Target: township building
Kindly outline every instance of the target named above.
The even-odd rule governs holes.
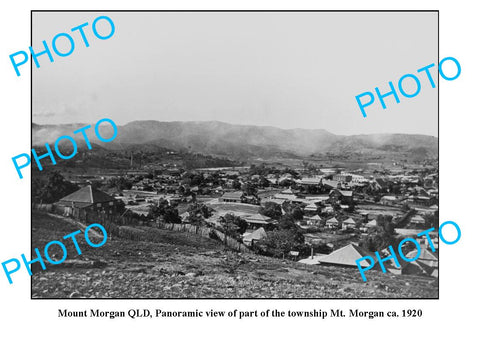
[[[248,232],[248,231],[243,234],[243,243],[248,246],[253,246],[254,242],[259,241],[267,237],[267,235],[263,227],[260,228],[254,231]]]
[[[347,218],[349,219],[344,220],[342,224],[342,229],[346,230],[349,229],[354,229],[356,226],[356,222],[351,218]]]
[[[322,177],[311,177],[307,178],[303,178],[297,181],[298,184],[304,186],[320,186],[322,182]]]
[[[342,204],[352,204],[353,202],[353,191],[342,190],[336,189],[332,189],[329,194],[330,198]]]
[[[425,196],[412,196],[406,199],[407,203],[411,204],[411,205],[430,206],[434,204],[435,203],[435,199],[431,197]]]
[[[78,210],[103,211],[112,214],[116,212],[120,206],[120,202],[113,197],[104,192],[94,188],[90,184],[62,198],[54,204],[57,209],[63,209],[63,215],[72,215],[75,209]]]
[[[310,212],[314,213],[317,212],[318,208],[318,207],[315,203],[311,203],[305,207],[304,210],[306,212]]]
[[[242,217],[249,225],[250,227],[255,228],[259,228],[272,223],[275,222],[270,218],[261,214],[257,213],[257,214],[250,215],[246,215]]]
[[[352,175],[350,174],[345,173],[341,173],[339,174],[335,174],[332,179],[335,181],[340,182],[348,182],[352,181]]]
[[[396,196],[384,196],[380,199],[379,203],[383,205],[393,206],[394,205],[398,204],[399,201]]]
[[[307,226],[319,226],[321,225],[322,219],[319,215],[315,215],[311,217],[304,217],[304,219],[306,222]]]
[[[326,227],[331,229],[335,229],[338,228],[339,223],[337,219],[334,217],[332,217],[332,218],[326,221]]]
[[[299,261],[301,263],[314,265],[318,264],[327,265],[333,265],[347,267],[357,267],[356,260],[366,256],[370,256],[375,257],[372,253],[363,249],[356,245],[351,243],[339,249],[338,249],[327,255],[319,255],[310,257]],[[363,267],[368,267],[370,264],[367,260],[362,260],[359,264]]]
[[[232,203],[243,203],[241,202],[245,201],[245,194],[241,191],[236,191],[234,192],[225,192],[222,197],[219,198],[219,202]]]
[[[359,184],[364,183],[369,181],[363,176],[357,174],[347,173],[343,173],[335,174],[332,177],[333,181],[344,183],[348,183]]]

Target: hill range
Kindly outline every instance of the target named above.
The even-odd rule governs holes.
[[[302,157],[324,153],[341,154],[353,153],[370,155],[374,154],[407,155],[417,158],[438,158],[438,137],[414,134],[373,134],[344,136],[331,133],[323,129],[286,129],[264,126],[235,125],[216,121],[200,122],[164,122],[149,120],[147,121],[134,121],[118,127],[118,136],[112,143],[102,143],[96,138],[92,127],[88,133],[90,140],[108,149],[122,149],[134,146],[148,145],[150,149],[155,147],[242,159],[254,157]],[[33,146],[42,145],[47,142],[52,144],[60,135],[68,135],[73,136],[73,131],[87,124],[80,124],[44,125],[32,124],[32,134]]]

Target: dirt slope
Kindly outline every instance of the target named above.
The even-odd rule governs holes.
[[[213,240],[202,238],[196,235],[155,229],[147,232],[154,233],[156,242],[131,241],[122,239],[109,239],[105,245],[99,248],[92,248],[87,245],[82,232],[77,238],[83,254],[77,255],[72,243],[65,241],[68,251],[68,263],[56,266],[47,264],[47,270],[36,272],[32,278],[32,298],[38,298],[413,298],[438,298],[438,280],[414,276],[398,276],[377,272],[368,274],[368,283],[363,283],[357,269],[319,266],[308,266],[289,261],[284,261],[256,255],[239,254],[224,250],[223,245]],[[33,247],[38,247],[42,254],[44,245],[54,239],[60,240],[69,233],[79,229],[76,225],[41,213],[33,212]],[[52,246],[50,254],[58,250]],[[60,249],[56,258],[61,258]]]

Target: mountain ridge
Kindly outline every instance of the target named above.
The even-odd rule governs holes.
[[[88,134],[92,141],[101,144],[106,148],[119,148],[123,144],[154,144],[171,149],[238,158],[278,156],[305,156],[321,153],[400,153],[417,152],[423,157],[438,157],[438,137],[417,134],[387,133],[348,135],[336,135],[324,129],[285,129],[269,126],[242,125],[226,123],[218,121],[192,121],[184,122],[176,121],[166,122],[151,120],[141,120],[130,122],[124,125],[118,125],[118,136],[112,143],[100,143],[93,132],[93,126]],[[72,128],[84,126],[80,124],[46,125],[32,124],[33,145],[54,142],[60,135],[68,135],[73,136]],[[99,131],[105,131],[112,128],[103,125]],[[77,134],[76,138],[84,138]]]

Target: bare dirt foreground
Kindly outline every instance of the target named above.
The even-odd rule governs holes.
[[[438,279],[413,276],[398,276],[371,271],[367,273],[368,283],[363,282],[356,268],[347,268],[311,266],[250,254],[239,254],[224,250],[223,245],[217,241],[206,239],[194,234],[182,233],[143,227],[147,239],[152,242],[126,240],[117,238],[109,239],[105,245],[99,248],[90,248],[81,233],[77,237],[82,254],[78,255],[71,240],[63,241],[68,250],[67,262],[55,266],[48,263],[45,272],[37,267],[37,271],[32,277],[32,298],[438,298]],[[80,228],[76,225],[58,218],[33,211],[32,247],[37,247],[42,253],[46,243],[53,240],[61,240],[66,235]],[[53,254],[58,247],[51,247],[48,253]],[[61,258],[61,252],[59,248],[57,258]]]

